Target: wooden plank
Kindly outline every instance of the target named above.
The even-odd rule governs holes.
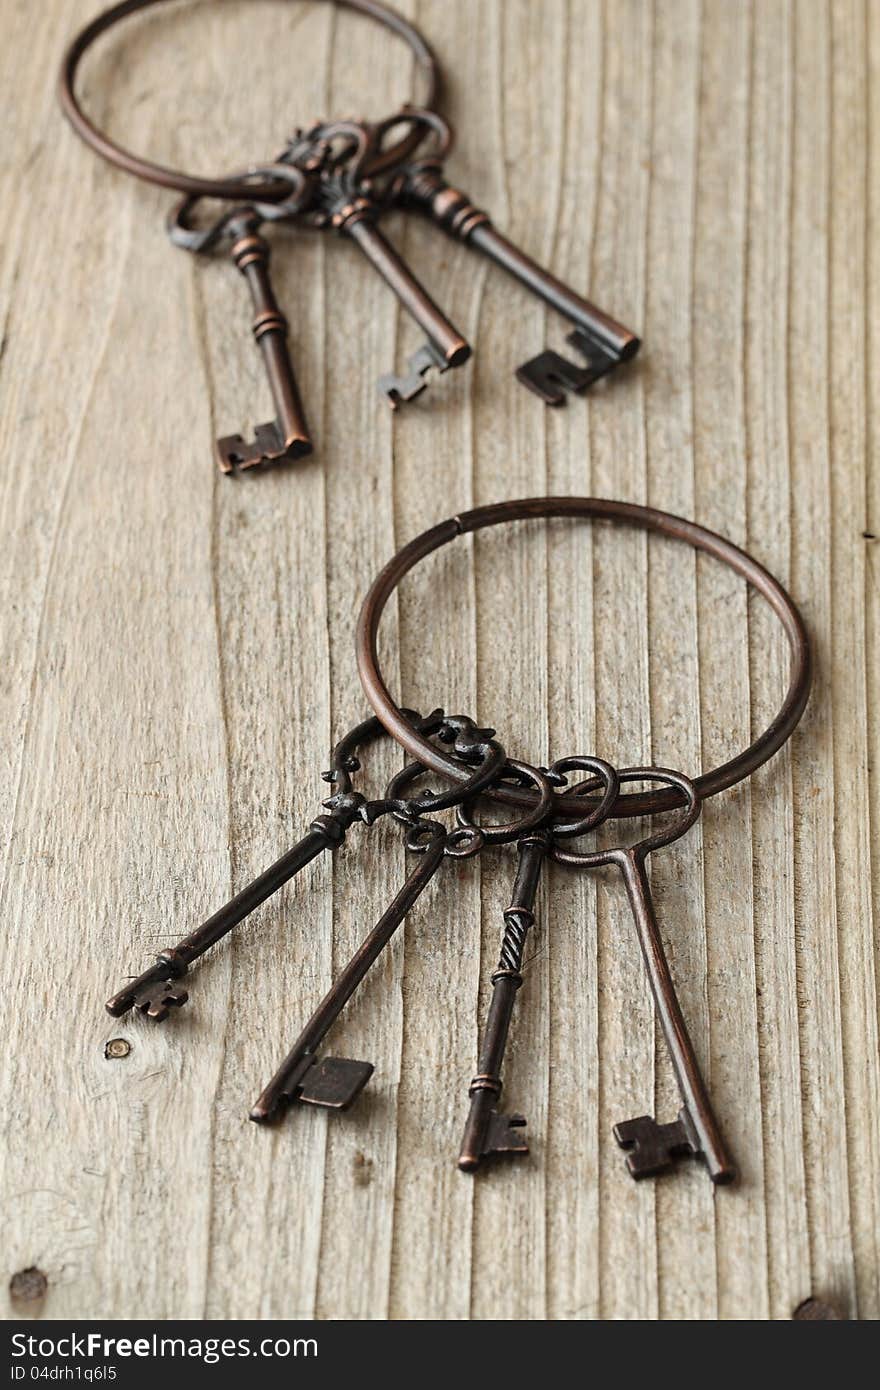
[[[796,284],[792,283],[790,221],[792,192],[794,16],[789,6],[755,8],[753,15],[751,109],[749,134],[748,269],[744,354],[747,427],[747,525],[750,544],[784,583],[791,580],[792,526],[789,518],[792,459],[789,425],[789,338]],[[756,994],[761,1070],[764,1181],[766,1191],[768,1296],[771,1316],[784,1318],[811,1292],[800,1096],[800,1063],[797,1012],[796,920],[791,752],[787,747],[753,778],[751,803]],[[776,619],[762,601],[749,603],[751,728],[757,734],[777,707],[788,677],[788,652]]]
[[[831,522],[829,336],[830,132],[832,117],[830,14],[827,8],[795,7],[794,63],[795,98],[791,222],[791,309],[789,343],[792,547],[791,584],[801,597],[816,646],[817,667],[812,698],[794,746],[794,854],[802,1118],[812,1291],[852,1309],[854,1276],[847,1168],[834,832],[837,786],[833,761],[833,683],[831,658],[834,611]]]
[[[351,655],[359,597],[395,546],[392,419],[376,388],[377,378],[404,359],[396,334],[397,312],[393,295],[350,246],[334,240],[327,243],[326,348],[329,373],[322,432],[321,464],[326,479],[326,575],[331,713],[334,729],[346,728],[363,715],[364,701]],[[333,1053],[374,1062],[377,1070],[356,1112],[329,1121],[324,1182],[322,1240],[316,1313],[323,1318],[384,1318],[389,1313],[397,1141],[397,1097],[403,1040],[401,985],[405,944],[401,933],[383,957],[334,1034]],[[334,970],[339,969],[400,886],[405,870],[399,839],[383,826],[368,842],[362,834],[333,863]],[[401,71],[400,53],[375,26],[361,23],[359,57],[372,85],[399,102],[408,88],[409,62]],[[346,17],[337,15],[330,96],[333,111],[351,110],[350,57],[340,32]],[[370,784],[380,789],[400,764],[400,752],[385,742],[369,760]],[[391,611],[385,622],[386,671],[393,680],[397,669],[396,612]]]
[[[549,1086],[549,986],[540,962],[525,969],[506,1055],[502,1110],[527,1116],[530,1159],[486,1165],[475,1180],[472,1299],[472,1316],[483,1320],[546,1317],[546,1215],[549,1197],[544,1156]],[[542,152],[557,145],[564,111],[559,95],[565,59],[565,6],[554,0],[536,13],[534,7],[517,0],[490,6],[488,27],[494,121],[487,136],[490,175],[485,184],[487,204],[514,241],[544,259],[551,248],[560,172],[554,160],[541,161]],[[547,754],[547,558],[543,527],[524,527],[518,552],[507,528],[475,538],[477,703],[480,717],[499,729],[502,742],[512,755],[543,761]],[[538,301],[517,291],[499,272],[487,277],[480,330],[480,391],[474,402],[474,489],[476,502],[543,493],[546,481],[544,409],[513,378],[511,369],[540,348],[545,314]],[[495,851],[483,866],[480,1019],[485,1019],[490,975],[497,964],[505,908],[509,905],[513,870],[510,850]],[[523,199],[513,172],[518,166],[529,170],[529,190]],[[527,945],[528,957],[540,952],[544,938],[541,924]],[[512,338],[503,308],[515,304],[517,334]],[[545,64],[538,71],[528,57],[540,41]]]
[[[214,476],[212,528],[214,592],[226,748],[233,892],[240,889],[297,840],[314,817],[324,784],[319,779],[332,738],[327,621],[324,431],[326,384],[326,263],[322,238],[270,231],[273,283],[291,322],[291,350],[316,445],[316,455],[291,466],[230,480]],[[332,865],[325,855],[249,919],[222,952],[231,958],[227,1024],[214,1118],[208,1317],[277,1318],[315,1315],[323,1225],[324,1167],[328,1132],[326,1116],[304,1107],[272,1131],[248,1123],[247,1112],[331,981],[333,956]],[[184,258],[180,273],[190,278],[193,325],[210,391],[212,430],[247,433],[272,413],[261,362],[250,341],[247,291],[222,254],[208,259]],[[297,116],[329,107],[333,11],[318,7],[301,15],[292,35],[314,54],[314,64],[297,94]],[[250,97],[246,131],[231,109],[221,125],[225,160],[231,168],[244,139],[256,150],[288,117],[275,84],[263,84]],[[202,129],[211,118],[211,90],[236,50],[242,17],[219,6],[206,15],[205,71],[214,75],[200,99]],[[256,23],[275,52],[291,41],[291,17],[284,6],[261,6]],[[249,1219],[243,1222],[240,1204],[217,1195],[232,1191],[247,1173]],[[203,438],[197,464],[209,469],[209,438]]]
[[[834,824],[846,1153],[854,1277],[853,1316],[876,1319],[880,1314],[880,1126],[864,1122],[867,1116],[880,1114],[880,1048],[878,1044],[878,995],[873,967],[871,868],[868,777],[867,712],[878,670],[867,665],[865,623],[834,622],[830,650],[832,677],[834,779],[846,798]],[[830,318],[829,325],[831,537],[836,613],[858,612],[864,603],[867,559],[862,537],[866,527],[866,372],[852,367],[865,361],[864,321],[852,309],[864,300],[866,289],[866,182],[868,143],[867,118],[866,5],[834,3],[831,13],[832,150],[844,148],[850,153],[847,161],[832,160],[830,172]]]
[[[396,1180],[390,1317],[466,1320],[470,1315],[474,1178],[459,1172],[455,1163],[467,1108],[467,1089],[473,1073],[480,967],[480,867],[476,861],[446,863],[431,895],[408,923],[402,991],[404,1032],[399,1092],[399,1147]],[[477,711],[473,545],[464,540],[433,557],[404,583],[399,602],[400,661],[404,699],[424,712],[440,704],[449,712]],[[474,463],[472,404],[480,379],[481,355],[439,379],[395,423],[394,503],[399,543],[447,516],[454,496],[462,508],[473,504],[472,480]],[[461,51],[465,61],[450,75],[446,107],[463,132],[450,172],[467,189],[481,186],[482,141],[469,139],[483,103],[482,5],[459,11],[439,0],[421,1],[414,16],[440,52]],[[487,266],[474,253],[419,221],[395,228],[408,261],[470,343],[479,342]],[[413,348],[419,340],[410,323],[401,321],[401,340]],[[485,390],[490,396],[497,389],[497,372],[489,370]],[[430,1258],[412,1259],[414,1250],[430,1252]]]
[[[4,1021],[17,1061],[7,1079],[4,1114],[15,1117],[15,1137],[6,1171],[7,1201],[18,1216],[8,1252],[15,1269],[27,1248],[51,1280],[53,1314],[74,1317],[85,1307],[152,1307],[157,1316],[198,1316],[204,1309],[210,1185],[212,1098],[222,1058],[223,964],[206,984],[204,1007],[183,1026],[189,1042],[185,1067],[182,1038],[102,1022],[100,1005],[110,986],[185,917],[187,902],[214,898],[228,884],[224,759],[213,626],[209,513],[212,483],[207,469],[171,471],[167,454],[175,440],[208,427],[202,379],[183,368],[187,346],[174,300],[163,296],[153,321],[169,376],[152,378],[151,429],[131,429],[130,360],[115,345],[139,340],[143,308],[168,265],[164,240],[137,236],[135,206],[144,191],[123,181],[68,211],[65,242],[25,235],[10,328],[11,374],[38,404],[48,362],[79,358],[88,328],[91,370],[68,400],[62,370],[59,419],[66,422],[65,472],[54,499],[53,535],[40,590],[41,612],[30,668],[29,704],[5,901],[9,952],[24,933],[37,952],[23,970],[21,990],[4,992]],[[173,1264],[145,1257],[157,1233],[153,1219],[177,1184],[188,1193],[189,1258]],[[47,218],[57,220],[57,190],[71,153],[50,138],[41,190]],[[53,312],[60,294],[86,300],[97,268],[100,315]],[[59,337],[38,365],[28,325],[42,321]],[[104,1041],[115,1034],[130,1038],[133,1051],[123,1064],[104,1060]],[[44,64],[51,70],[66,16],[42,34]],[[31,459],[53,444],[19,428],[18,447]],[[75,257],[91,238],[102,248],[103,268]],[[104,241],[94,220],[105,199],[114,235]],[[137,136],[148,140],[154,115],[144,107]],[[141,1243],[144,1258],[121,1262],[119,1253]],[[35,1104],[11,1104],[22,1085]],[[192,531],[173,524],[179,510],[192,520]],[[52,260],[67,245],[71,260],[57,268]],[[49,1046],[32,1047],[37,1026]],[[84,167],[86,189],[97,173]]]
[[[695,483],[691,339],[694,287],[694,214],[697,179],[701,15],[697,6],[680,4],[672,24],[655,27],[653,46],[653,92],[647,268],[645,420],[648,502],[681,515],[695,514]],[[696,557],[678,545],[652,540],[648,547],[647,598],[652,761],[693,775],[702,765]],[[712,1191],[700,1169],[687,1164],[672,1182],[657,1185],[657,1247],[659,1315],[668,1318],[715,1318],[717,1314],[715,1223]],[[707,973],[707,921],[703,882],[700,828],[653,859],[651,874],[658,916],[688,1026],[703,1066],[710,1058],[710,1024]],[[654,1113],[658,1119],[674,1118],[680,1105],[662,1033],[658,1032]],[[711,42],[711,16],[707,16],[706,41]]]
[[[702,37],[698,192],[695,247],[694,374],[696,505],[698,520],[747,545],[746,429],[743,374],[748,176],[748,119],[751,84],[751,14],[745,7],[706,5]],[[715,1203],[719,1317],[760,1318],[767,1316],[766,1266],[760,1090],[755,978],[750,787],[747,783],[707,805],[703,818],[703,858],[710,1019],[710,1075],[713,1095],[740,1168],[741,1180],[734,1203],[722,1191]],[[700,561],[697,571],[701,686],[701,728],[704,766],[716,766],[749,742],[748,621],[745,585],[710,561]]]
[[[547,1223],[547,1316],[572,1320],[598,1315],[600,1264],[598,1183],[600,1137],[597,1111],[602,1072],[598,1046],[599,963],[596,924],[596,876],[552,868],[545,889],[545,944],[534,967],[548,972],[550,987],[550,1087],[547,1128],[541,1156],[546,1165],[549,1200]],[[614,290],[593,273],[602,151],[603,64],[602,15],[597,6],[580,13],[568,9],[566,78],[560,96],[566,110],[559,157],[567,176],[560,183],[552,264],[566,280],[614,313],[623,312],[613,301]],[[594,539],[590,525],[550,526],[547,542],[555,621],[548,623],[548,740],[552,758],[597,749],[593,625]],[[596,397],[589,396],[546,414],[546,461],[549,493],[590,495],[592,488],[592,417]],[[547,345],[561,349],[563,327],[556,315],[547,314]],[[586,179],[572,180],[567,174],[574,165],[586,171]]]

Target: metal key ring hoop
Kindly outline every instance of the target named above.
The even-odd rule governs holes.
[[[760,594],[778,616],[788,639],[791,661],[788,688],[782,705],[770,724],[748,747],[726,763],[693,779],[701,801],[734,785],[758,769],[783,746],[799,722],[809,696],[812,674],[810,642],[802,617],[784,587],[751,556],[716,533],[693,522],[650,507],[608,499],[568,497],[544,497],[508,501],[478,508],[452,517],[425,532],[403,547],[380,572],[364,599],[356,630],[356,653],[359,676],[368,701],[386,730],[419,762],[461,783],[462,769],[418,733],[391,696],[378,663],[377,636],[383,609],[404,576],[423,558],[462,535],[513,521],[546,518],[588,518],[622,523],[679,540],[710,555],[732,569]],[[615,817],[641,816],[672,809],[682,804],[681,794],[674,791],[620,794],[610,814]],[[496,786],[486,794],[495,800],[522,807],[534,804],[534,793],[522,788]],[[588,816],[596,806],[595,799],[557,794],[557,812]]]
[[[76,94],[75,83],[80,60],[99,36],[130,15],[168,0],[122,0],[89,22],[71,42],[63,58],[58,83],[59,99],[64,113],[79,136],[100,156],[124,171],[149,182],[187,194],[245,201],[252,199],[271,201],[285,194],[285,187],[276,183],[255,184],[235,175],[215,178],[193,176],[139,156],[127,150],[101,131],[85,113]],[[423,90],[417,105],[431,107],[437,102],[440,85],[439,66],[431,48],[415,27],[380,0],[330,0],[335,4],[374,19],[402,39],[413,54]],[[399,141],[378,153],[365,173],[376,174],[405,158],[417,145],[421,137],[418,130],[410,129]]]

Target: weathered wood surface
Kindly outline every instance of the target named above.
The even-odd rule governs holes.
[[[374,382],[418,340],[352,247],[306,235],[275,235],[274,265],[318,452],[298,467],[230,482],[212,468],[210,438],[266,416],[266,387],[248,335],[244,287],[228,266],[173,251],[161,231],[169,196],[105,168],[62,125],[52,87],[62,45],[96,0],[3,0],[4,145],[2,515],[2,791],[4,812],[1,1282],[34,1265],[49,1278],[45,1300],[5,1310],[61,1317],[785,1318],[810,1293],[865,1319],[880,1315],[880,1068],[877,1033],[878,650],[880,501],[874,419],[880,406],[880,6],[875,1],[691,0],[400,0],[433,40],[448,69],[447,109],[461,130],[454,173],[526,247],[646,337],[642,358],[589,398],[552,413],[515,384],[511,369],[565,327],[479,260],[421,224],[392,229],[478,353],[395,420],[378,404]],[[545,890],[510,1051],[505,1094],[529,1116],[532,1158],[466,1179],[453,1166],[475,1054],[478,988],[486,986],[512,867],[504,856],[441,877],[339,1026],[333,1049],[376,1061],[375,1081],[347,1117],[297,1113],[272,1134],[246,1123],[247,1109],[322,989],[404,873],[400,844],[382,828],[308,871],[197,971],[191,1005],[164,1028],[102,1015],[105,995],[160,942],[190,927],[290,844],[314,811],[329,742],[364,709],[353,663],[352,625],[368,579],[399,543],[458,507],[546,490],[621,496],[692,515],[746,545],[792,587],[816,639],[816,694],[791,747],[747,785],[707,806],[701,830],[656,860],[656,896],[683,1002],[744,1181],[715,1194],[700,1170],[633,1186],[610,1136],[614,1120],[676,1102],[619,885],[559,871]],[[781,635],[736,581],[678,548],[631,534],[553,525],[462,542],[408,582],[386,632],[389,668],[410,701],[471,709],[532,760],[579,749],[696,769],[730,755],[772,711],[786,673]],[[125,140],[208,173],[272,154],[292,126],[318,113],[383,112],[407,92],[408,64],[384,34],[328,5],[182,5],[132,22],[87,65],[88,107]],[[104,1059],[112,1036],[131,1042],[126,1059]],[[388,749],[374,759],[377,778],[398,764]]]

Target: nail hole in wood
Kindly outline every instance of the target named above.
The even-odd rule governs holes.
[[[48,1288],[48,1280],[45,1274],[35,1266],[31,1266],[14,1274],[10,1280],[9,1288],[12,1304],[32,1304],[45,1298]]]

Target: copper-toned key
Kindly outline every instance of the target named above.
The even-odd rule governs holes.
[[[352,240],[426,335],[426,341],[411,358],[405,375],[386,374],[379,378],[378,389],[393,408],[421,393],[427,385],[427,374],[432,368],[441,373],[462,366],[471,356],[471,346],[446,316],[376,224],[390,196],[390,183],[367,178],[364,170],[376,162],[387,121],[377,126],[355,121],[324,122],[306,131],[299,132],[282,156],[283,162],[300,171],[308,181],[310,200],[305,204],[300,220],[317,227],[330,228]]]
[[[664,1171],[683,1155],[701,1157],[714,1184],[733,1182],[737,1172],[719,1127],[674,988],[654,910],[646,866],[649,855],[679,838],[694,824],[702,808],[695,785],[682,774],[665,769],[645,767],[620,771],[620,783],[655,782],[681,792],[684,805],[665,828],[633,845],[581,853],[555,845],[553,855],[557,861],[589,869],[612,865],[622,872],[655,1004],[670,1054],[682,1102],[677,1119],[661,1124],[649,1115],[615,1124],[614,1133],[619,1145],[627,1151],[627,1168],[637,1180]]]
[[[548,349],[516,368],[517,379],[549,404],[558,405],[564,402],[566,391],[579,392],[637,354],[641,341],[633,332],[567,286],[520,249],[496,228],[488,213],[473,204],[468,195],[447,183],[442,165],[452,143],[451,127],[433,111],[409,109],[405,118],[433,135],[434,149],[404,166],[395,191],[399,200],[426,213],[451,236],[479,250],[575,325],[567,340],[585,361],[582,365]]]
[[[291,184],[291,195],[284,203],[242,205],[226,210],[220,218],[202,231],[191,225],[199,198],[187,197],[173,209],[168,221],[168,234],[175,245],[202,254],[222,241],[230,244],[230,257],[248,285],[253,312],[252,331],[262,357],[276,413],[274,420],[256,426],[251,441],[236,433],[216,440],[216,459],[224,474],[286,460],[294,460],[310,453],[313,447],[288,348],[288,322],[276,300],[269,273],[270,245],[259,229],[264,222],[287,220],[295,214],[307,183],[299,170],[273,165],[255,173],[271,174]]]

